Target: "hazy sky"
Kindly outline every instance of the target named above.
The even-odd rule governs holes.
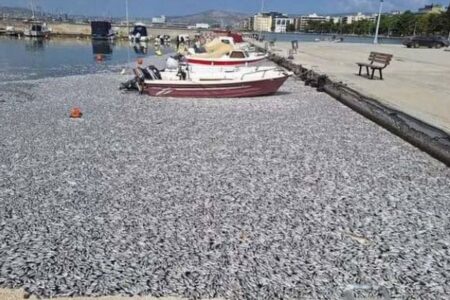
[[[259,11],[261,7],[261,0],[129,0],[130,15],[140,17],[148,17],[162,14],[167,15],[182,15],[199,12],[210,9],[220,9],[252,13]],[[280,11],[293,14],[308,13],[329,13],[352,12],[360,11],[375,12],[379,4],[379,0],[265,0],[265,6],[266,10]],[[79,14],[103,16],[123,16],[125,13],[125,0],[34,0],[45,11],[54,12],[58,11],[74,14]],[[416,10],[426,4],[435,3],[439,3],[447,6],[450,0],[384,0],[385,9],[389,11],[396,9],[402,10],[409,9]],[[0,0],[0,6],[29,6],[30,0]]]

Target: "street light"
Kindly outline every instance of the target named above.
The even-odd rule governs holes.
[[[376,29],[374,40],[374,44],[378,44],[378,37],[380,24],[381,18],[382,9],[384,0],[380,0],[380,4],[378,17]]]

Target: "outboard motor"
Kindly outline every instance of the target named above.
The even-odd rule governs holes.
[[[143,93],[144,89],[144,81],[147,80],[161,80],[162,78],[160,71],[155,67],[155,66],[151,65],[145,68],[140,68],[140,67],[133,69],[134,75],[135,73],[135,78],[126,82],[121,84],[120,89],[123,90],[137,90],[141,93]]]
[[[143,80],[161,80],[162,78],[160,72],[155,66],[151,65],[145,68],[139,68],[143,74]],[[138,78],[142,80],[142,75],[141,74]]]

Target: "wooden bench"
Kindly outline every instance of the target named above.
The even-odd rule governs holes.
[[[380,79],[383,80],[382,71],[384,69],[389,65],[393,57],[393,55],[384,53],[375,52],[371,52],[368,59],[371,63],[364,63],[358,62],[357,64],[359,67],[359,76],[361,76],[362,68],[365,67],[366,69],[367,76],[370,76],[370,79],[374,79],[374,76],[375,70],[378,70],[380,75]],[[369,73],[369,68],[371,69],[371,76]]]

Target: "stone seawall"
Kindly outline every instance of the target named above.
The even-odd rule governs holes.
[[[52,29],[52,34],[56,35],[71,36],[91,36],[91,29],[90,24],[57,23],[47,23],[48,27]],[[197,30],[178,28],[154,28],[148,27],[148,31],[150,35],[154,37],[158,35],[164,35],[175,36],[181,34],[187,34],[192,37],[197,33]],[[0,28],[6,28],[6,26],[14,26],[18,30],[23,31],[29,28],[29,24],[21,21],[10,21],[0,20]],[[127,38],[127,27],[122,25],[118,26],[113,24],[113,28],[117,29],[119,38]],[[130,24],[130,29],[132,26]]]

